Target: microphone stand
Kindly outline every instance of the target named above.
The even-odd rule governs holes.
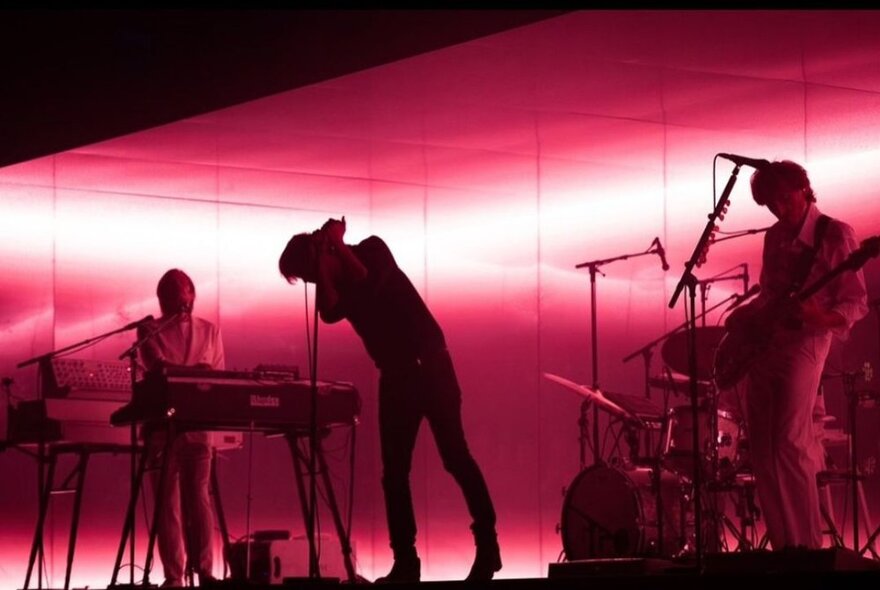
[[[132,450],[130,464],[130,510],[127,515],[125,526],[128,532],[130,542],[129,547],[130,578],[128,583],[131,587],[135,586],[134,576],[135,552],[135,518],[134,509],[136,501],[138,484],[137,467],[137,460],[135,456],[135,450],[137,446],[137,420],[132,420],[130,426],[130,442]],[[136,341],[127,349],[118,356],[118,360],[128,359],[130,364],[130,370],[132,393],[134,397],[136,380],[137,360],[137,353],[146,342],[174,322],[179,319],[183,311],[169,316],[163,320],[152,330]],[[149,575],[152,565],[152,551],[153,537],[151,533],[144,567],[143,580],[144,586],[149,586]],[[171,431],[166,442],[166,451],[172,447]],[[153,513],[158,517],[159,502],[157,498],[157,506]],[[113,578],[113,586],[118,571],[114,571]],[[121,560],[123,548],[121,545],[119,556]],[[146,452],[146,442],[144,448]]]
[[[28,359],[17,364],[16,368],[22,368],[39,362],[40,372],[49,372],[45,365],[52,359],[70,351],[81,350],[109,337],[123,332],[138,328],[141,324],[153,317],[149,316],[116,329],[81,341],[59,349]],[[44,486],[45,443],[42,431],[38,447],[38,486],[41,491],[39,511],[42,515],[47,507],[43,504],[49,499],[42,491]],[[39,564],[43,564],[44,556],[42,533],[41,531],[37,547],[39,554]],[[38,588],[42,588],[42,565],[38,565]],[[133,466],[135,457],[136,440],[133,436],[131,452]],[[134,568],[131,567],[131,584],[134,585]],[[31,573],[29,569],[24,587],[27,587]],[[132,365],[131,374],[133,387],[135,373]],[[132,562],[133,564],[134,541],[132,537]],[[42,388],[39,388],[39,398],[43,397]],[[34,563],[31,557],[30,564]]]
[[[596,305],[596,272],[605,275],[598,270],[600,266],[621,260],[652,254],[659,254],[659,248],[653,247],[644,252],[585,262],[576,265],[575,269],[589,268],[591,291],[591,334],[592,356],[592,388],[600,391],[599,378],[598,355],[598,338]],[[579,420],[580,432],[580,463],[581,469],[586,467],[585,449],[587,437],[587,411],[591,400],[585,399],[581,405],[581,415]],[[598,407],[594,404],[593,409],[593,464],[603,463],[599,448]]]
[[[316,285],[313,324],[313,346],[310,352],[310,381],[308,442],[309,450],[308,462],[309,486],[307,501],[305,497],[306,493],[301,482],[300,460],[302,456],[298,440],[300,433],[292,428],[287,430],[285,435],[294,465],[298,491],[303,509],[303,515],[309,551],[308,560],[308,579],[316,580],[321,578],[316,538],[317,518],[317,456],[320,451],[318,437],[318,386],[317,382],[318,350],[318,327],[320,320],[318,305],[318,289]],[[307,289],[306,285],[306,309],[308,305]],[[308,309],[305,321],[308,325]],[[308,340],[308,326],[305,334]]]
[[[317,376],[318,354],[318,333],[319,315],[316,286],[316,298],[314,308],[313,331],[313,351],[310,370],[310,389],[309,454],[310,487],[309,492],[309,520],[306,524],[309,546],[309,578],[316,579],[321,578],[317,549],[316,530],[317,518],[317,484],[316,461],[319,443],[317,433],[317,405],[318,401]]]
[[[64,353],[76,349],[84,349],[106,338],[116,334],[136,328],[146,321],[153,318],[149,315],[148,317],[128,324],[120,328],[111,331],[79,342],[32,358],[21,362],[15,366],[19,369],[34,363],[47,361]]]
[[[698,282],[692,271],[705,255],[705,251],[710,244],[710,239],[717,229],[715,223],[716,219],[722,218],[727,206],[730,194],[736,181],[740,168],[740,164],[736,164],[726,185],[713,211],[708,217],[708,222],[690,258],[685,264],[685,270],[669,302],[669,308],[674,308],[682,291],[687,287],[689,297],[685,307],[687,320],[691,406],[693,430],[692,435],[694,475],[693,480],[694,487],[695,537],[696,568],[698,572],[702,571],[703,562],[702,499],[701,489],[702,481],[700,454],[699,412],[698,401],[699,394],[698,387],[696,337],[696,286]]]

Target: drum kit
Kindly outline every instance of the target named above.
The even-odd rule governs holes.
[[[754,499],[754,480],[750,472],[746,431],[743,415],[734,404],[718,403],[725,397],[712,382],[712,367],[714,351],[725,332],[720,327],[700,327],[697,334],[699,400],[697,416],[699,448],[694,448],[694,414],[690,403],[661,405],[647,397],[610,392],[584,386],[550,373],[544,373],[544,377],[578,394],[609,415],[624,431],[630,452],[607,462],[600,460],[582,469],[565,491],[559,530],[566,560],[627,557],[687,558],[695,553],[694,497],[701,497],[703,542],[711,550],[724,550],[727,546],[727,532],[735,536],[739,551],[754,546],[754,525],[757,515]],[[650,386],[664,389],[665,399],[671,391],[688,395],[690,384],[685,333],[667,338],[661,349],[667,376],[650,378]],[[740,522],[738,527],[725,515],[726,499],[731,494],[738,500],[734,502]],[[694,494],[695,464],[700,471],[701,493]],[[647,453],[641,454],[640,447],[647,447]]]

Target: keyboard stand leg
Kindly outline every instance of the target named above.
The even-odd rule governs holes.
[[[83,491],[90,451],[87,447],[77,451],[78,457],[78,462],[74,472],[72,472],[71,477],[75,476],[78,478],[75,492],[73,509],[70,528],[64,590],[69,589],[76,544]]]
[[[221,499],[220,490],[216,467],[217,463],[217,451],[214,447],[212,450],[211,469],[211,487],[218,523],[221,533],[223,550],[224,570],[224,579],[228,568],[228,559],[230,548],[229,534]]]
[[[163,495],[162,491],[168,478],[168,473],[169,455],[173,447],[174,442],[178,433],[174,430],[173,426],[169,424],[166,440],[160,461],[161,463],[160,476],[154,499],[154,504],[153,517],[149,532],[149,538],[145,561],[143,577],[143,586],[150,586],[149,577],[152,567],[153,557],[153,553],[156,541],[158,527],[164,508]],[[148,440],[144,447],[148,446]]]
[[[57,456],[54,452],[50,451],[48,459],[48,470],[45,481],[43,481],[45,454],[44,449],[40,448],[39,469],[41,483],[38,521],[35,529],[23,590],[28,589],[35,562],[40,561],[37,565],[38,571],[38,586],[42,588],[43,539],[43,530],[56,468]],[[39,553],[39,561],[37,558]]]
[[[117,585],[117,579],[122,566],[122,560],[129,537],[132,533],[131,526],[138,499],[138,490],[140,490],[144,476],[148,452],[148,446],[144,444],[141,450],[135,477],[134,483],[126,512],[123,528],[109,588]],[[136,449],[132,446],[131,450],[132,454],[136,453]],[[129,567],[134,569],[134,563],[130,563]]]
[[[300,502],[306,533],[310,543],[314,541],[313,521],[310,517],[310,507],[304,481],[304,471],[307,471],[308,462],[303,452],[299,447],[297,435],[292,433],[285,436],[291,452],[298,495]],[[310,563],[309,572],[316,572],[320,577],[320,571],[317,563]],[[316,559],[316,557],[310,548],[310,559]]]
[[[357,581],[351,557],[352,552],[347,532],[340,516],[332,483],[323,452],[319,445],[317,457],[330,510],[333,517],[342,552],[343,561],[349,581],[353,583]]]
[[[319,442],[316,452],[317,468],[321,475],[321,479],[328,507],[331,512],[340,544],[345,570],[350,582],[356,582],[356,575],[351,557],[352,552],[348,536],[341,518],[326,461]],[[296,436],[291,433],[287,438],[293,456],[297,487],[304,520],[306,524],[307,534],[312,538],[311,520],[309,516],[309,506],[305,489],[304,477],[308,464],[306,453],[299,447]],[[319,572],[317,564],[310,571]],[[315,478],[318,474],[308,474]]]

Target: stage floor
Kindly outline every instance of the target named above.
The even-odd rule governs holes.
[[[800,550],[780,552],[762,551],[707,554],[699,566],[693,561],[674,561],[650,558],[615,558],[583,560],[549,564],[546,578],[502,579],[479,583],[458,581],[431,581],[409,584],[390,584],[391,588],[403,590],[464,590],[483,587],[495,590],[560,590],[574,588],[594,590],[689,590],[693,589],[730,590],[746,590],[795,588],[799,590],[853,588],[880,588],[880,561],[860,556],[851,550],[843,548]],[[368,581],[353,583],[337,579],[285,578],[281,584],[223,580],[205,587],[235,590],[266,590],[284,588],[299,590],[332,590],[339,587],[369,585]],[[112,587],[130,589],[127,583]]]

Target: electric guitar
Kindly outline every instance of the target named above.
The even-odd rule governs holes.
[[[768,349],[772,336],[777,329],[800,329],[803,323],[798,314],[799,304],[812,296],[838,275],[847,270],[858,270],[871,258],[880,255],[880,235],[864,240],[859,248],[852,252],[847,259],[805,288],[796,293],[770,300],[762,307],[743,308],[735,322],[729,320],[725,327],[727,331],[720,341],[715,353],[713,371],[713,376],[716,386],[720,389],[729,389],[736,385],[749,371],[752,366]]]

